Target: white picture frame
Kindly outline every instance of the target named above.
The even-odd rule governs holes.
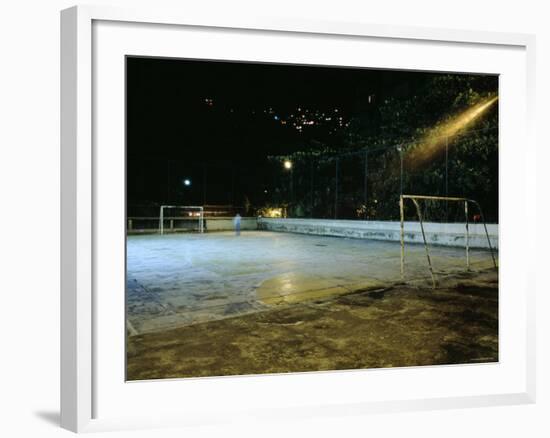
[[[163,405],[149,407],[148,415],[126,412],[102,414],[105,397],[129,397],[116,390],[109,394],[109,382],[117,376],[104,377],[109,366],[98,352],[104,347],[104,332],[117,326],[103,327],[102,321],[124,310],[112,302],[105,308],[105,300],[97,300],[98,287],[116,277],[101,269],[101,214],[97,210],[103,191],[97,187],[98,177],[105,178],[111,170],[102,167],[106,159],[95,154],[96,141],[103,138],[96,125],[101,120],[103,104],[96,87],[106,71],[94,64],[105,53],[106,59],[122,54],[137,54],[141,32],[165,33],[185,29],[207,35],[222,32],[234,32],[240,40],[255,41],[268,32],[271,39],[289,38],[314,40],[318,38],[338,38],[337,44],[343,46],[365,42],[417,46],[426,53],[446,49],[449,44],[465,53],[480,49],[502,53],[502,64],[495,57],[495,65],[509,65],[516,70],[507,76],[523,84],[500,101],[504,122],[513,96],[522,117],[514,126],[501,126],[503,142],[520,141],[525,152],[536,150],[533,135],[535,39],[532,35],[377,25],[363,23],[321,22],[294,18],[250,17],[237,13],[231,16],[197,15],[192,11],[136,10],[78,5],[61,12],[61,369],[61,426],[74,432],[212,423],[237,418],[282,416],[288,418],[316,415],[335,415],[528,403],[535,401],[534,282],[528,279],[531,268],[523,262],[515,272],[501,276],[502,284],[513,283],[520,291],[502,311],[508,312],[501,322],[501,341],[508,342],[508,329],[515,329],[513,342],[522,349],[513,360],[515,369],[501,376],[480,393],[466,389],[447,394],[444,389],[419,398],[414,391],[392,392],[388,398],[347,393],[338,389],[365,379],[368,389],[389,381],[405,381],[409,379],[451,379],[464,367],[420,367],[415,370],[390,370],[296,374],[283,376],[231,377],[187,380],[186,391],[204,391],[208,394],[222,393],[219,404],[207,412],[199,401],[194,411],[175,404],[172,410]],[[510,230],[503,245],[503,269],[515,261],[512,253],[507,259],[506,248],[527,249],[533,246],[534,232],[526,239],[513,239],[513,231],[521,221],[534,221],[534,209],[524,209],[516,215],[504,203],[501,216],[510,219],[505,229]],[[516,188],[506,183],[506,171],[501,177],[501,190],[535,205],[534,154],[525,154],[518,177],[522,182]],[[140,386],[131,384],[131,397],[169,394],[167,401],[181,390],[181,382],[148,382]],[[281,396],[264,403],[259,395],[284,385],[313,392],[293,403]],[[239,391],[258,396],[252,405],[237,398],[225,412],[223,406]],[[132,33],[136,46],[128,53],[117,25]],[[451,67],[457,61],[446,61],[440,52],[429,68],[441,70]],[[170,44],[162,46],[162,35],[143,51],[167,47],[159,56],[170,56]],[[488,71],[491,60],[473,57],[468,72],[478,63],[480,71]],[[490,376],[501,368],[467,368],[468,373]],[[415,68],[410,60],[404,59],[399,65],[387,64],[391,68]],[[314,391],[320,385],[327,385],[321,396]],[[506,357],[496,367],[506,368],[508,361]],[[511,376],[514,385],[508,386],[502,381]],[[199,44],[194,50],[213,50]],[[344,65],[342,60],[335,59],[333,64]],[[238,55],[229,55],[227,59],[239,59]],[[509,152],[507,160],[518,158]],[[298,52],[291,60],[301,60]],[[496,66],[490,73],[501,73]],[[212,59],[211,51],[204,57]]]

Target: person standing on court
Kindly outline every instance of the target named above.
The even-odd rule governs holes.
[[[240,235],[241,217],[239,213],[237,213],[233,220],[235,231],[236,236],[238,236]]]

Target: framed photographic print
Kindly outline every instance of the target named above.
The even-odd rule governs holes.
[[[532,237],[519,232],[534,216],[534,176],[532,132],[534,40],[532,36],[339,23],[212,16],[76,6],[62,12],[62,427],[77,431],[209,423],[249,417],[289,417],[521,403],[534,401],[534,316],[529,258]]]

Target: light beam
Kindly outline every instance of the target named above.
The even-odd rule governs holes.
[[[408,167],[418,168],[430,161],[444,150],[448,138],[456,135],[471,125],[476,121],[498,100],[498,96],[494,96],[486,99],[458,114],[451,118],[447,121],[429,130],[424,136],[417,146],[411,149],[405,153],[404,160]]]

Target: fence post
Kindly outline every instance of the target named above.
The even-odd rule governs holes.
[[[405,255],[404,250],[404,199],[402,194],[401,193],[399,202],[400,208],[400,232],[401,254],[401,262],[400,266],[401,272],[401,278],[404,279],[404,259]]]
[[[445,150],[445,197],[448,197],[448,135],[444,138],[446,139]],[[445,201],[445,208],[446,222],[448,223],[449,218],[448,215],[448,201]]]
[[[313,218],[314,202],[314,187],[313,180],[314,176],[313,171],[313,157],[310,157],[310,218]]]
[[[401,144],[398,148],[398,150],[400,154],[400,193],[402,196],[403,192],[403,147]]]
[[[337,156],[336,160],[335,171],[335,201],[334,218],[337,219],[338,217],[338,187],[339,167],[339,159]]]
[[[365,209],[364,218],[367,219],[368,217],[367,201],[368,201],[367,195],[368,195],[367,189],[368,179],[368,150],[365,150],[364,181],[364,205]]]
[[[294,165],[293,165],[290,170],[290,182],[291,200],[291,204],[294,208],[294,179],[293,175],[294,169]]]
[[[465,200],[465,217],[466,237],[465,235],[466,241],[466,258],[467,270],[470,270],[469,249],[469,221],[468,204],[468,200]]]

